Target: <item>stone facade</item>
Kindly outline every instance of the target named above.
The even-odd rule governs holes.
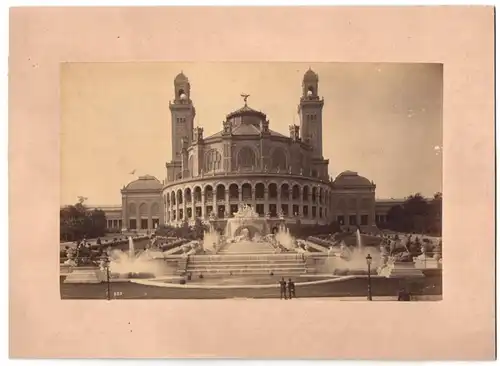
[[[322,156],[322,110],[325,102],[318,94],[319,78],[312,70],[307,70],[302,81],[302,95],[299,100],[298,112],[300,117],[300,125],[290,125],[288,137],[270,129],[270,121],[263,112],[250,108],[247,103],[248,95],[242,95],[245,106],[228,114],[222,122],[221,131],[205,138],[202,127],[193,127],[196,113],[191,95],[191,86],[187,77],[181,72],[174,80],[174,99],[170,102],[172,137],[172,160],[166,163],[166,178],[161,184],[156,178],[149,176],[141,177],[122,189],[122,218],[123,228],[140,230],[153,229],[160,223],[178,225],[185,221],[192,222],[197,218],[207,220],[212,211],[219,219],[231,217],[241,203],[252,206],[259,215],[277,217],[282,213],[286,221],[300,220],[302,224],[315,224],[326,225],[336,220],[344,226],[370,227],[376,225],[375,202],[375,184],[354,172],[343,172],[334,179],[328,173],[329,161]]]
[[[161,182],[154,177],[146,175],[130,183],[121,190],[122,196],[122,228],[130,230],[150,230],[154,229],[165,222],[165,209],[162,196],[163,186]]]

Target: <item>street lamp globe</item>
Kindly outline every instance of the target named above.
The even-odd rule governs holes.
[[[366,258],[366,261],[368,265],[371,265],[372,261],[372,258],[370,254],[368,254]]]

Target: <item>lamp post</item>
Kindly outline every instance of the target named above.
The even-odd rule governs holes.
[[[106,271],[107,292],[107,299],[108,301],[111,300],[110,285],[110,272],[109,267],[110,261],[108,256],[104,253],[103,253],[101,257],[101,262],[103,266]]]
[[[371,268],[372,258],[370,254],[368,254],[366,258],[367,265],[368,269],[368,298],[367,296],[368,301],[372,301],[371,281]]]

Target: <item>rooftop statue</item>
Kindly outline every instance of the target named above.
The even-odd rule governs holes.
[[[234,213],[234,217],[239,218],[258,218],[259,216],[250,205],[243,204],[239,207],[238,211]]]

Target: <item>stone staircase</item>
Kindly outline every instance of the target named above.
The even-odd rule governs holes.
[[[197,275],[201,273],[205,276],[258,275],[268,275],[272,272],[276,276],[287,276],[298,275],[306,273],[306,264],[302,255],[295,253],[290,254],[288,253],[272,254],[262,253],[239,253],[237,254],[207,255],[200,255],[190,256],[187,265],[187,272]]]
[[[243,240],[238,242],[228,243],[219,251],[219,254],[271,254],[275,252],[274,247],[270,243],[262,241],[255,242],[248,240]]]

